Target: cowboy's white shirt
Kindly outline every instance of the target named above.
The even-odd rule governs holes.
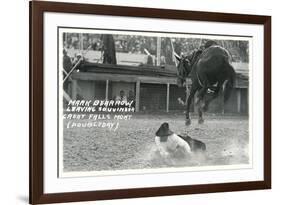
[[[160,138],[162,137],[156,136],[155,138],[155,142],[157,146],[158,150],[162,156],[167,156],[172,153],[176,152],[178,149],[182,149],[186,154],[191,153],[191,149],[188,143],[181,138],[177,135],[175,134],[173,134],[167,137],[167,141],[163,142],[160,141]]]

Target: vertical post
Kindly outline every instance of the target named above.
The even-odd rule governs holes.
[[[105,99],[108,100],[108,96],[109,86],[109,80],[106,80],[106,86],[105,95]]]
[[[157,37],[157,52],[156,61],[157,59],[156,64],[158,66],[160,66],[161,50],[161,37]]]
[[[172,58],[176,66],[178,65],[178,63],[175,56],[175,52],[173,43],[172,38],[169,38],[170,40],[172,51]]]
[[[77,85],[77,80],[74,80],[73,78],[72,83],[72,100],[76,100],[77,98],[77,89],[78,83]]]
[[[136,83],[136,108],[135,106],[136,112],[139,112],[140,102],[140,82],[139,79]]]
[[[166,103],[166,112],[169,112],[169,103],[170,89],[170,85],[171,84],[167,83],[167,90]]]
[[[237,89],[237,112],[240,113],[241,113],[241,89]]]
[[[81,33],[79,33],[79,37],[80,49],[81,54],[83,50],[83,34]]]
[[[69,48],[68,47],[68,33],[66,31],[65,36],[65,45],[66,45],[65,49]]]

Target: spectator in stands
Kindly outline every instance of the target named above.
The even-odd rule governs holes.
[[[64,74],[67,74],[72,68],[72,64],[71,59],[68,55],[66,49],[63,49],[63,64]]]
[[[133,91],[131,89],[129,92],[128,100],[129,102],[133,101],[131,107],[134,108],[135,108],[135,96]]]
[[[150,65],[154,65],[153,58],[151,54],[148,54],[147,59],[147,63],[145,64]]]
[[[160,66],[165,66],[166,64],[166,60],[165,56],[162,55],[160,58]]]
[[[141,52],[141,48],[140,44],[137,44],[135,48],[135,49],[134,53],[139,54],[143,53]]]
[[[84,60],[80,58],[84,58],[83,57],[81,53],[75,53],[75,55],[73,61],[73,65],[77,64],[77,63],[80,59],[82,60]]]
[[[125,93],[122,89],[120,92],[120,95],[118,96],[116,96],[115,101],[123,101],[127,102],[127,96],[126,98]]]
[[[66,49],[63,49],[63,77],[64,79],[71,70],[73,65],[72,64],[71,58],[68,55]],[[68,93],[69,93],[70,87],[70,82],[69,77],[63,84],[63,89]]]

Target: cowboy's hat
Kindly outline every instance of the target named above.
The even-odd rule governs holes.
[[[166,137],[171,135],[174,133],[169,129],[169,125],[166,121],[165,123],[163,123],[157,131],[156,134],[156,136],[161,137]]]

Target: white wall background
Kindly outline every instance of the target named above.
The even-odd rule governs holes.
[[[28,1],[24,0],[7,0],[2,2],[0,15],[1,14],[0,50],[1,54],[0,62],[1,68],[1,84],[0,117],[1,121],[0,132],[1,141],[0,148],[1,155],[0,182],[1,191],[0,204],[14,205],[23,204],[27,204],[28,196],[28,71],[28,60],[29,56],[28,49]],[[272,204],[280,204],[281,184],[281,165],[280,161],[281,151],[280,147],[281,141],[281,137],[279,127],[279,116],[281,112],[280,82],[281,68],[279,61],[281,41],[281,6],[279,6],[279,1],[273,0],[187,0],[110,0],[82,0],[84,1],[73,0],[73,2],[82,2],[100,4],[166,8],[171,9],[177,9],[210,11],[243,13],[272,15],[273,19],[273,80],[272,84],[273,88],[273,125],[272,123],[273,133],[273,190],[226,193],[205,194],[182,196],[116,200],[95,202],[77,203],[71,204],[94,204],[101,205],[110,204],[114,205],[165,204],[175,204],[180,205],[185,204],[232,205],[248,203],[257,205],[269,203]]]

